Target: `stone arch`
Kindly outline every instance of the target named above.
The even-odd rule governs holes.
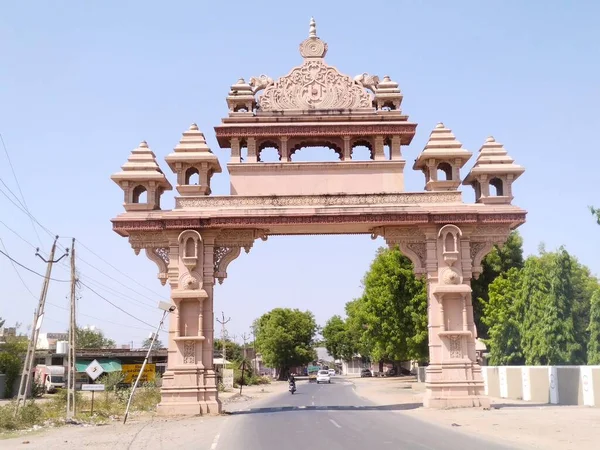
[[[490,195],[495,196],[504,196],[504,183],[502,179],[498,177],[495,177],[489,180],[489,186],[494,188],[495,192],[495,194],[490,193]],[[492,190],[491,188],[490,191],[492,191]]]
[[[308,148],[323,147],[328,148],[334,151],[337,155],[340,160],[343,156],[343,146],[342,142],[339,142],[339,139],[321,138],[310,138],[308,139],[292,139],[288,142],[289,150],[289,155],[290,159],[297,152],[304,148]]]
[[[443,161],[444,162],[440,162],[437,166],[437,169],[438,181],[452,181],[453,179],[453,169],[451,165],[447,162]],[[442,176],[444,177],[440,177],[440,174],[444,175]]]
[[[374,147],[373,143],[370,139],[366,138],[359,138],[352,141],[351,146],[351,151],[350,155],[352,160],[355,160],[355,158],[360,155],[361,151],[356,154],[354,152],[357,147],[366,147],[369,152],[369,159],[372,160],[374,159]],[[356,160],[363,160],[357,158]]]
[[[148,199],[149,194],[146,187],[145,186],[140,184],[140,185],[135,186],[133,190],[132,191],[132,203],[140,204],[147,203],[148,203],[149,197]]]

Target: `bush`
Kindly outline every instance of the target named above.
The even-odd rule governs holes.
[[[15,402],[0,407],[0,430],[4,430],[9,431],[27,428],[31,428],[32,426],[42,424],[45,419],[44,411],[32,400],[20,407],[17,416],[14,415],[15,407]]]

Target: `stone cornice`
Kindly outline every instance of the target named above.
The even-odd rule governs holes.
[[[407,122],[391,124],[365,123],[334,123],[288,124],[263,124],[235,126],[222,125],[215,128],[217,140],[221,148],[230,148],[229,140],[233,138],[264,137],[311,137],[368,136],[382,136],[387,137],[400,136],[402,145],[409,145],[416,131],[416,124]]]
[[[506,224],[513,228],[525,222],[526,211],[517,212],[483,213],[474,212],[470,213],[443,213],[409,212],[369,213],[330,215],[319,214],[284,216],[278,214],[255,216],[235,215],[207,218],[176,218],[148,219],[144,218],[130,219],[122,217],[113,220],[113,229],[119,234],[125,236],[137,231],[155,231],[189,229],[224,228],[248,228],[252,227],[267,229],[271,226],[292,225],[296,226],[309,225],[320,225],[371,224],[375,227],[384,225],[433,224],[451,223],[456,224]],[[331,234],[336,231],[323,228],[323,234]]]
[[[176,197],[176,209],[197,208],[248,207],[260,207],[319,206],[323,207],[330,206],[342,206],[403,205],[436,204],[461,203],[461,193],[457,191],[447,191],[445,192],[400,193],[392,194],[366,194],[362,195],[346,194],[311,195],[265,196],[212,196]]]

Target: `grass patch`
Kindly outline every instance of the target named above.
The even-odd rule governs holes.
[[[60,390],[46,401],[30,400],[20,408],[16,418],[14,414],[15,408],[15,401],[0,407],[0,432],[5,433],[20,430],[29,430],[37,426],[59,426],[65,424],[67,399],[66,390]],[[103,424],[123,417],[132,388],[115,388],[113,390],[95,393],[93,415],[91,411],[91,397],[83,396],[81,392],[76,392],[76,420],[92,424]],[[156,406],[160,401],[160,388],[154,383],[145,383],[137,388],[131,405],[130,412],[151,412],[156,410]]]

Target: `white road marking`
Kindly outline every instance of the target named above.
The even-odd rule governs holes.
[[[213,440],[213,441],[211,445],[210,450],[215,450],[217,447],[220,436],[220,434],[217,434]]]
[[[341,425],[340,425],[334,420],[333,419],[329,419],[332,424],[338,428],[342,428]]]

